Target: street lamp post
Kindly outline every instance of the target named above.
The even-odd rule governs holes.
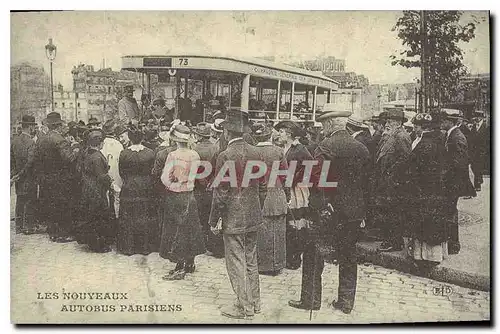
[[[54,106],[53,85],[53,62],[56,56],[57,50],[56,46],[52,43],[52,38],[49,38],[49,42],[45,47],[46,55],[50,62],[50,82],[51,102],[51,111],[54,111]]]

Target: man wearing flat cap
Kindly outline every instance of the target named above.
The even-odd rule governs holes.
[[[448,234],[448,254],[458,254],[460,249],[457,202],[460,196],[477,196],[469,177],[469,169],[468,144],[465,137],[458,127],[463,117],[462,113],[458,110],[452,109],[442,109],[440,114],[441,118],[441,129],[446,131],[445,148],[445,167],[444,178],[447,214],[448,218],[447,230]]]
[[[34,165],[35,143],[33,137],[35,134],[36,123],[34,117],[29,115],[22,116],[21,126],[22,132],[13,138],[11,144],[11,181],[15,182],[16,198],[15,218],[16,228],[16,233],[22,233],[31,234],[34,230],[34,220],[33,211],[36,198],[36,181],[34,175]]]
[[[357,269],[356,246],[360,225],[366,214],[367,188],[369,164],[370,159],[368,149],[362,144],[350,136],[345,127],[347,118],[352,114],[348,111],[336,111],[334,105],[328,103],[324,107],[322,113],[315,118],[323,124],[325,139],[319,144],[314,153],[314,158],[318,163],[313,170],[311,180],[314,184],[311,192],[310,206],[314,215],[313,222],[309,229],[309,239],[306,245],[303,256],[301,299],[297,301],[288,301],[291,307],[310,310],[320,310],[322,298],[322,274],[324,266],[324,257],[328,254],[328,250],[333,248],[336,252],[339,268],[338,300],[332,303],[332,307],[346,313],[350,313],[354,305],[357,280]],[[322,179],[321,174],[327,174],[326,180]],[[326,184],[325,181],[338,184]],[[321,170],[328,167],[328,171]]]
[[[46,136],[42,137],[37,144],[37,148],[35,156],[35,160],[40,169],[41,176],[40,185],[44,192],[43,201],[41,204],[46,212],[48,222],[48,232],[51,240],[57,242],[69,242],[73,240],[71,236],[71,225],[73,221],[72,211],[67,209],[71,207],[73,172],[78,153],[78,148],[73,149],[68,141],[61,134],[63,122],[59,113],[52,112],[47,115],[46,122],[49,132]]]
[[[133,120],[136,121],[140,118],[140,110],[136,100],[133,96],[134,88],[132,85],[129,85],[124,87],[124,96],[118,103],[118,117],[121,123],[127,124]]]
[[[408,173],[408,164],[411,151],[411,140],[409,135],[404,129],[402,125],[407,120],[404,116],[403,111],[393,110],[389,110],[385,116],[385,136],[382,140],[375,159],[372,194],[375,208],[376,219],[376,225],[380,228],[383,241],[379,249],[381,251],[396,251],[402,249],[403,244],[401,224],[403,219],[404,210],[403,205],[406,204],[402,199],[407,191]]]
[[[266,189],[263,178],[252,180],[247,184],[243,184],[243,174],[249,161],[260,161],[261,157],[257,148],[245,142],[242,135],[250,130],[249,125],[248,113],[240,110],[229,110],[223,125],[228,141],[227,148],[218,155],[215,171],[216,176],[212,182],[213,198],[209,223],[213,233],[220,233],[217,227],[220,218],[222,222],[222,231],[224,243],[226,267],[231,285],[237,297],[236,305],[229,305],[221,310],[223,316],[240,319],[251,318],[261,310],[260,297],[259,276],[257,258],[257,233],[259,226],[262,222],[262,207],[265,199]],[[223,176],[229,170],[231,182],[218,177],[222,169]],[[236,175],[231,175],[231,164]]]

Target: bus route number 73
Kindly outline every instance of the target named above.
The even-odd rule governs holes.
[[[179,58],[179,65],[188,65],[189,61],[188,63],[188,58]]]

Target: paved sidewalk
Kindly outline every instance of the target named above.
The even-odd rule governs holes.
[[[301,270],[287,270],[275,277],[260,275],[262,312],[252,320],[236,320],[226,318],[220,315],[219,307],[233,303],[235,298],[227,274],[224,260],[203,255],[196,257],[196,272],[187,275],[184,281],[163,281],[161,277],[176,265],[160,258],[158,254],[126,256],[112,252],[103,254],[89,253],[86,247],[75,242],[64,244],[49,242],[47,235],[14,235],[11,259],[11,319],[18,323],[42,322],[51,323],[148,323],[152,324],[173,323],[207,323],[250,324],[269,323],[292,324],[327,323],[332,324],[454,321],[477,321],[490,319],[490,293],[443,283],[370,264],[358,266],[358,281],[355,305],[352,313],[347,315],[331,308],[330,303],[337,298],[338,278],[338,265],[326,264],[323,276],[322,310],[313,312],[311,321],[309,312],[292,308],[287,305],[288,300],[300,298]],[[84,292],[125,293],[127,300],[99,300],[64,298],[64,291],[71,296]],[[145,312],[146,305],[177,305],[180,309],[158,312]],[[82,311],[67,311],[71,307],[82,307]],[[447,288],[445,293],[435,293],[435,289]],[[108,307],[107,313],[102,311],[102,307]],[[114,311],[108,310],[112,306],[116,307]],[[51,298],[44,298],[47,292]],[[53,293],[59,293],[55,299]]]
[[[490,291],[490,178],[485,177],[482,189],[474,199],[460,199],[458,204],[459,214],[459,234],[461,245],[461,252],[456,255],[451,255],[438,266],[428,273],[424,274],[417,271],[412,261],[402,252],[378,253],[377,249],[380,244],[379,242],[364,242],[358,243],[358,252],[363,260],[389,268],[397,269],[406,272],[431,278],[436,280],[485,291]]]

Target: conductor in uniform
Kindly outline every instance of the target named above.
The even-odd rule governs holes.
[[[300,309],[319,310],[321,306],[322,284],[325,250],[335,249],[339,266],[339,276],[338,299],[332,303],[333,309],[338,309],[347,314],[351,312],[354,304],[357,281],[357,269],[356,246],[360,225],[366,214],[368,175],[370,167],[370,155],[368,149],[361,143],[352,137],[345,128],[347,118],[352,114],[348,111],[336,111],[327,104],[321,114],[316,117],[323,125],[325,138],[318,146],[314,153],[314,158],[318,163],[313,171],[311,179],[314,185],[311,193],[310,204],[314,217],[312,225],[309,229],[308,238],[303,256],[301,299],[297,301],[293,300],[289,301],[289,306]],[[336,186],[332,184],[326,184],[321,178],[323,162],[330,162],[329,169],[323,172],[328,182],[337,182]],[[326,163],[323,168],[328,168]]]

